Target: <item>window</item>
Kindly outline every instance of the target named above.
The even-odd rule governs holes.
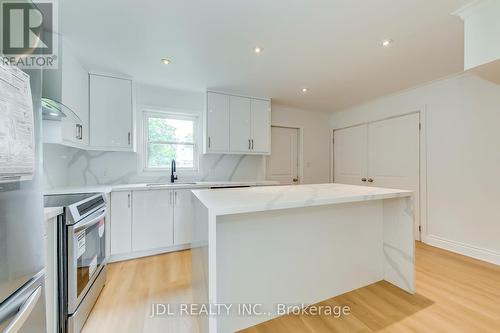
[[[195,117],[176,115],[164,113],[154,113],[144,112],[144,138],[145,145],[144,149],[145,159],[145,170],[152,171],[166,169],[170,168],[172,159],[175,159],[177,168],[182,169],[196,169],[196,143],[195,139],[196,121]]]

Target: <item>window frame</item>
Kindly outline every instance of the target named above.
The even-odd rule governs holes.
[[[172,170],[170,166],[164,168],[152,167],[148,166],[149,154],[148,145],[151,143],[170,144],[193,145],[193,168],[185,167],[177,167],[177,171],[198,171],[199,156],[198,151],[199,147],[198,140],[198,122],[199,118],[198,115],[184,113],[170,112],[172,111],[149,110],[145,109],[142,113],[142,156],[142,171],[147,173],[156,172],[163,172]],[[187,120],[193,122],[193,142],[159,141],[149,141],[149,118],[161,118],[166,119]]]

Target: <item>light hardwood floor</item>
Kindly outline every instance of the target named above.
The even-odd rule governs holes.
[[[465,333],[500,332],[500,267],[417,243],[416,260],[417,294],[410,295],[385,282],[380,282],[325,301],[319,304],[348,305],[351,309],[351,315],[337,319],[325,316],[287,316],[278,318],[248,329],[243,333],[265,333],[380,332]],[[151,304],[156,302],[177,304],[191,301],[190,252],[184,251],[109,265],[108,281],[85,326],[84,333],[106,332],[111,333],[163,333],[167,332],[184,333],[197,333],[195,317],[148,318]]]

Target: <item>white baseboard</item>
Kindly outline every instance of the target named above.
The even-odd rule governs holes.
[[[129,253],[117,254],[109,256],[108,263],[110,263],[128,260],[140,258],[155,255],[172,252],[190,249],[192,244],[183,244],[181,245],[177,245],[163,248],[159,248],[151,250],[133,252]]]
[[[423,235],[422,240],[424,243],[456,253],[470,257],[487,262],[498,265],[500,265],[500,253],[490,250],[455,241],[449,240],[438,236],[430,235]]]

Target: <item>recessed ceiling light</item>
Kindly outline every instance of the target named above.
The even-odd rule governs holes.
[[[262,52],[262,48],[257,46],[258,47],[254,47],[254,53],[258,54]]]
[[[166,65],[170,64],[171,62],[171,60],[166,58],[162,58],[164,59],[161,59],[161,62]]]
[[[305,87],[301,89],[302,93],[307,93],[308,92],[308,88]]]
[[[393,41],[392,39],[385,39],[387,40],[383,40],[381,44],[383,47],[387,47],[392,46],[390,45],[394,42]]]

